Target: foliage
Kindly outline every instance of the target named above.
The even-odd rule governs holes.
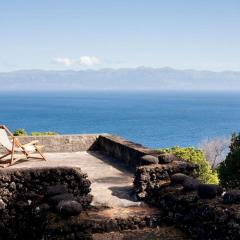
[[[31,135],[34,136],[49,135],[57,135],[58,133],[50,131],[46,132],[32,132]],[[22,129],[18,129],[14,132],[14,136],[28,136],[28,134],[25,130],[25,129],[20,128]]]
[[[210,165],[213,170],[215,170],[220,163],[225,160],[227,154],[229,150],[230,138],[224,137],[218,137],[211,139],[207,139],[203,140],[200,144],[200,149],[204,152],[206,159]]]
[[[22,129],[18,129],[14,132],[14,136],[27,136],[28,135],[26,131],[24,130],[26,129],[20,128]]]
[[[240,133],[238,134],[234,133],[231,138],[230,151],[227,156],[224,162],[221,163],[218,169],[221,184],[227,188],[240,188]]]
[[[57,135],[58,133],[50,131],[46,132],[32,132],[31,135],[34,136],[48,135]]]
[[[171,153],[178,157],[185,159],[185,160],[195,164],[198,164],[199,168],[196,172],[197,175],[199,179],[200,180],[204,183],[208,183],[217,184],[219,182],[217,173],[213,171],[208,163],[202,150],[197,149],[193,147],[189,147],[183,148],[176,146],[171,148],[160,149],[161,152],[166,152]]]

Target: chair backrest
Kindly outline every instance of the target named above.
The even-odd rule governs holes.
[[[0,144],[6,148],[7,150],[12,151],[12,145],[11,141],[10,141],[6,131],[4,130],[6,129],[0,129]]]

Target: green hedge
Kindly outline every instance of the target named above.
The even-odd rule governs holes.
[[[57,133],[55,132],[48,131],[50,132],[32,132],[31,135],[34,136],[47,135],[57,135]]]
[[[58,135],[58,133],[50,131],[46,132],[33,132],[32,131],[31,136],[35,136],[48,135]],[[25,131],[25,129],[20,128],[22,129],[18,129],[14,132],[14,136],[26,136],[30,135]]]
[[[171,153],[178,157],[180,157],[192,163],[197,164],[199,165],[199,169],[195,171],[198,177],[203,183],[207,183],[218,184],[219,182],[218,176],[216,172],[212,171],[210,166],[206,159],[204,154],[202,150],[197,149],[193,147],[187,147],[183,148],[178,146],[177,146],[170,148],[160,149],[161,152],[166,152]]]

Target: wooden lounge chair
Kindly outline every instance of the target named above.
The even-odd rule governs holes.
[[[19,156],[16,157],[15,153],[18,153],[23,154],[25,159],[33,158],[36,159],[41,159],[46,161],[46,159],[40,149],[44,146],[37,145],[38,141],[33,141],[29,143],[22,145],[6,126],[2,125],[0,125],[0,145],[2,145],[6,150],[6,154],[0,156],[0,161],[1,159],[3,163],[0,162],[0,167],[6,167],[11,165],[17,162],[19,160],[24,158]],[[41,156],[37,157],[32,155],[32,153],[37,153]],[[4,160],[3,162],[3,159],[10,155],[11,157],[12,158]]]

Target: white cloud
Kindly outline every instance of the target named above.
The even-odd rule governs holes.
[[[59,57],[54,59],[53,61],[54,63],[63,65],[67,67],[72,66],[79,66],[77,65],[84,66],[91,66],[96,65],[100,63],[100,61],[97,57],[93,56],[81,56],[79,60],[72,59],[67,57]]]
[[[79,65],[92,66],[90,65],[95,65],[100,63],[100,61],[97,57],[93,56],[81,56],[80,59],[79,63],[81,64]]]
[[[74,61],[69,58],[63,57],[65,58],[56,58],[54,59],[54,63],[61,64],[65,66],[69,66],[73,65]]]

